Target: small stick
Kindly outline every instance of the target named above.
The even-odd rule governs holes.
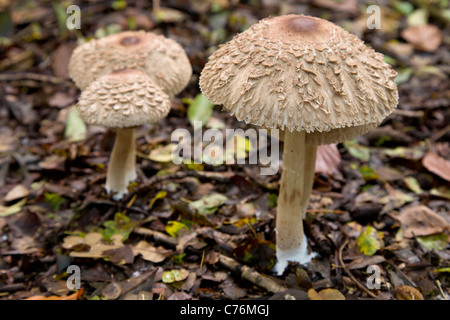
[[[337,210],[323,209],[309,209],[305,212],[310,213],[324,213],[324,214],[328,213],[341,214],[345,214],[346,212],[341,210]]]
[[[344,243],[339,249],[338,255],[339,261],[342,267],[346,273],[351,279],[359,288],[365,292],[370,296],[374,298],[376,298],[378,297],[374,294],[368,289],[361,284],[352,274],[343,261],[342,254],[342,252],[345,247],[348,243],[348,239],[346,239]]]
[[[436,280],[437,285],[441,295],[442,295],[445,300],[449,300],[448,299],[444,293],[439,280]]]
[[[52,84],[70,84],[70,81],[67,80],[62,78],[42,74],[26,72],[24,73],[6,73],[0,74],[0,82],[17,81],[23,81],[30,80],[40,82],[44,82]]]

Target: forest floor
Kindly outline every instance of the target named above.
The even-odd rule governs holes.
[[[165,300],[208,299],[381,299],[419,299],[448,300],[450,295],[450,121],[450,23],[448,1],[385,1],[327,0],[297,1],[177,0],[161,1],[161,8],[155,13],[150,2],[138,0],[70,1],[81,8],[81,30],[66,29],[66,2],[0,0],[0,299],[123,299]],[[191,120],[198,117],[206,122],[206,128],[252,128],[210,104],[200,95],[198,78],[209,56],[219,46],[264,17],[289,13],[300,13],[324,18],[336,23],[362,39],[385,57],[398,73],[399,106],[382,124],[365,136],[333,146],[321,147],[305,227],[310,249],[318,255],[307,267],[292,263],[280,277],[273,272],[275,260],[275,221],[280,174],[265,176],[260,174],[261,165],[244,164],[224,165],[190,164],[174,165],[170,160],[171,133],[179,127],[192,131]],[[183,46],[193,67],[193,75],[187,88],[172,99],[172,109],[165,120],[137,128],[138,177],[124,201],[114,201],[104,190],[107,165],[115,134],[101,127],[84,126],[74,108],[80,92],[68,76],[67,67],[71,53],[78,43],[124,30],[154,31],[175,40]],[[367,29],[367,7],[372,3],[380,5],[381,29]],[[81,289],[67,287],[67,281],[73,272],[71,265],[80,268]],[[246,153],[257,147],[244,140],[239,145]]]

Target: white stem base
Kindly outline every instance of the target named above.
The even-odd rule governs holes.
[[[288,265],[288,261],[297,262],[305,266],[310,263],[313,258],[317,256],[315,252],[308,253],[308,242],[306,236],[304,236],[300,247],[292,249],[284,250],[277,247],[276,252],[277,262],[274,268],[274,270],[278,275],[282,275],[285,269]]]

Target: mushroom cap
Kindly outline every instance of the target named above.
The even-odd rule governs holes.
[[[123,128],[134,127],[149,123],[155,122],[166,116],[169,112],[171,107],[169,97],[156,85],[152,81],[147,75],[139,71],[130,69],[123,69],[100,77],[89,85],[82,93],[77,104],[81,116],[86,123],[94,125],[99,125],[112,128]]]
[[[111,35],[103,38],[92,40],[76,48],[71,57],[69,64],[69,74],[79,88],[83,90],[93,81],[99,77],[117,70],[126,69],[136,69],[145,73],[160,87],[171,96],[175,95],[185,88],[189,81],[192,73],[192,67],[184,50],[176,41],[150,32],[140,31],[127,31]]]
[[[393,80],[397,74],[383,59],[383,55],[364,45],[363,41],[333,23],[314,17],[299,15],[286,15],[262,20],[220,47],[210,58],[201,74],[200,81],[201,91],[210,101],[235,115],[238,120],[272,129],[307,132],[307,144],[325,144],[339,142],[365,133],[382,122],[384,118],[394,110],[398,101],[398,90]]]

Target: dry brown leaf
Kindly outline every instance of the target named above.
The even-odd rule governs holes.
[[[423,158],[422,163],[426,169],[444,179],[448,181],[450,181],[450,161],[447,160],[441,157],[434,152],[431,151],[426,154],[427,155]]]
[[[163,248],[164,247],[154,247],[152,246],[147,242],[143,240],[136,244],[137,245],[131,247],[135,256],[139,254],[141,254],[143,259],[154,263],[158,263],[164,261],[171,253],[171,251]]]
[[[337,144],[331,144],[329,145],[324,145],[318,146],[317,150],[317,154],[315,166],[315,172],[318,172],[326,174],[330,174],[337,170],[341,160],[340,154],[337,148]]]
[[[425,25],[415,26],[404,30],[401,35],[406,41],[413,45],[416,49],[429,52],[433,52],[439,47],[442,42],[442,34],[440,30],[436,26],[429,24]]]
[[[62,247],[66,249],[72,249],[78,246],[83,245],[87,245],[89,249],[88,251],[72,251],[69,255],[73,257],[98,258],[104,258],[109,256],[105,252],[109,250],[120,248],[124,246],[122,242],[122,235],[115,234],[111,237],[112,243],[105,243],[103,240],[103,236],[99,233],[93,232],[86,234],[85,238],[78,236],[69,236],[65,238]]]
[[[448,224],[446,220],[427,207],[422,205],[411,207],[407,208],[397,215],[390,215],[401,223],[403,232],[403,236],[407,238],[412,238],[416,236],[427,236],[433,234],[439,233],[444,231],[448,228]]]
[[[397,287],[395,297],[399,300],[424,300],[422,295],[418,290],[413,287],[405,285]]]
[[[324,289],[319,292],[318,292],[313,289],[308,290],[308,295],[311,300],[346,300],[344,295],[339,291],[335,289],[327,288],[329,289]]]
[[[19,184],[20,185],[17,185],[9,191],[6,195],[4,199],[4,201],[8,202],[22,198],[27,197],[29,194],[29,190],[25,187],[23,185]]]
[[[26,299],[24,300],[78,300],[82,295],[84,289],[82,287],[81,289],[74,293],[68,296],[67,295],[61,296],[48,296],[48,297],[40,295],[33,296]]]

